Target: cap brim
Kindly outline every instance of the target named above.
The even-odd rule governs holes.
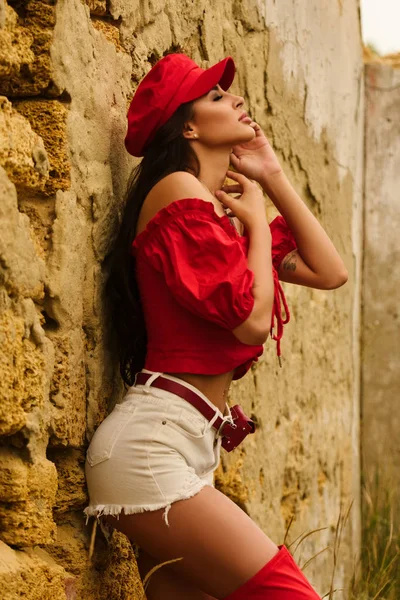
[[[185,94],[185,102],[190,102],[206,94],[214,87],[219,84],[225,92],[231,85],[235,75],[235,65],[232,57],[228,57],[202,72],[194,84]]]

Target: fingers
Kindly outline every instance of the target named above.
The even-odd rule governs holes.
[[[222,190],[228,193],[240,193],[240,195],[243,191],[243,189],[241,185],[235,184],[237,185],[229,184],[227,185],[222,186]]]
[[[216,198],[225,206],[230,209],[234,211],[234,207],[236,206],[237,208],[237,201],[240,200],[240,196],[236,197],[234,197],[222,190],[217,190],[215,193]],[[232,216],[234,216],[233,213]]]
[[[238,168],[237,167],[239,163],[239,160],[237,156],[236,156],[234,152],[232,152],[230,156],[230,161],[234,167],[234,168]]]
[[[228,170],[226,174],[227,177],[236,181],[242,186],[243,190],[243,191],[250,186],[253,182],[245,176],[237,172],[232,171]]]
[[[235,199],[230,196],[225,192],[221,190],[215,190],[215,195],[219,201],[223,203],[225,206],[225,204],[229,207],[231,203],[235,201]]]

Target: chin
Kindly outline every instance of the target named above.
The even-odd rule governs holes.
[[[251,141],[252,140],[256,137],[256,133],[254,129],[252,127],[248,126],[248,131],[245,131],[240,134],[242,135],[238,135],[236,140],[233,145],[235,145]]]

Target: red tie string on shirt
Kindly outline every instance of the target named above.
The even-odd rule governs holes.
[[[271,338],[277,342],[277,353],[279,364],[282,367],[281,358],[281,339],[283,335],[283,326],[289,322],[290,318],[290,314],[286,299],[278,277],[278,274],[275,268],[273,268],[274,290],[274,300],[272,309],[271,330]],[[282,301],[285,313],[285,319],[283,319],[282,314],[281,303]],[[275,318],[277,325],[277,334],[274,333],[275,325]]]

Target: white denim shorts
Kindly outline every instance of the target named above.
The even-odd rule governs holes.
[[[158,374],[180,383],[198,394],[216,411],[216,415],[231,421],[230,413],[224,416],[197,388],[172,376],[143,369],[143,372],[154,374],[145,384],[130,387],[122,402],[118,403],[97,429],[87,450],[85,470],[90,502],[83,512],[88,516],[118,515],[123,511],[126,515],[165,508],[164,519],[168,525],[168,512],[173,502],[192,497],[206,485],[213,486],[213,473],[219,463],[220,458],[221,438],[210,422],[186,400],[175,394],[149,386]]]

